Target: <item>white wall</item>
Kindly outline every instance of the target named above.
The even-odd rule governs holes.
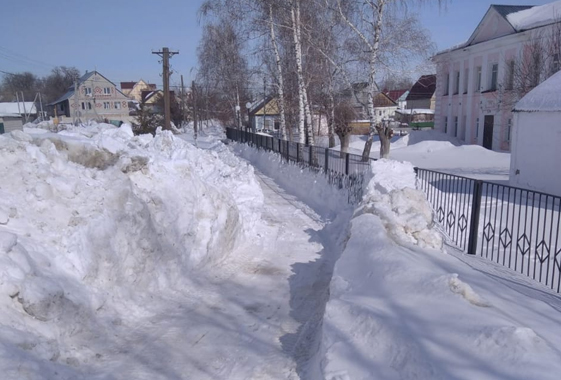
[[[561,196],[561,112],[518,112],[514,114],[511,150],[510,185],[522,187]]]

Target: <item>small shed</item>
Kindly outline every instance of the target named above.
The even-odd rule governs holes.
[[[0,113],[0,134],[8,133],[14,130],[23,130],[22,118],[21,115],[17,114],[4,113]]]
[[[510,183],[514,186],[518,186],[561,196],[561,172],[559,168],[561,161],[561,90],[561,70],[539,85],[518,101],[513,110],[513,129],[511,135],[511,150]]]

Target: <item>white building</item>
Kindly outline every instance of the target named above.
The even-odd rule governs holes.
[[[19,114],[9,113],[0,113],[0,134],[8,133],[14,130],[23,130],[22,123],[22,118]]]
[[[525,65],[532,69],[534,63],[535,70],[519,80],[525,81],[528,88],[534,87],[559,69],[560,51],[549,51],[541,55],[533,55],[536,42],[546,45],[551,36],[556,33],[560,36],[558,17],[561,13],[561,0],[541,6],[525,6],[491,5],[489,9],[475,30],[466,42],[437,54],[433,59],[437,66],[437,81],[435,115],[435,129],[459,138],[468,143],[478,144],[497,151],[510,151],[512,116],[511,109],[524,93],[516,90],[517,68]]]
[[[511,185],[528,188],[561,196],[561,90],[561,72],[558,72],[532,90],[517,103],[513,111],[513,127],[511,153],[510,180]]]

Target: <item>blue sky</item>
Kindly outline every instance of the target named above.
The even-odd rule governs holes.
[[[161,66],[158,56],[150,53],[166,46],[181,53],[170,60],[174,72],[171,83],[178,84],[182,73],[187,84],[195,76],[197,63],[196,50],[201,34],[197,12],[202,0],[165,0],[161,1],[133,0],[100,0],[94,1],[72,0],[59,0],[55,2],[43,0],[12,0],[3,5],[2,30],[3,37],[0,41],[0,70],[10,72],[30,71],[40,76],[48,74],[53,67],[58,65],[75,66],[83,72],[96,69],[113,82],[145,80],[161,85]],[[448,6],[440,10],[435,6],[426,6],[420,10],[419,16],[424,26],[431,34],[439,50],[446,48],[466,40],[476,27],[492,2],[513,5],[543,5],[553,0],[448,0]]]

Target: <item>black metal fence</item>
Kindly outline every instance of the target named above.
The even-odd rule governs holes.
[[[248,143],[259,149],[263,149],[279,153],[288,162],[292,162],[309,168],[318,171],[323,171],[327,176],[330,183],[341,189],[346,189],[348,192],[348,201],[352,204],[356,204],[361,201],[364,178],[364,174],[370,165],[370,161],[362,162],[362,156],[347,153],[343,153],[326,148],[315,146],[308,146],[299,143],[283,140],[270,136],[248,132],[241,130],[231,128],[227,128],[226,134],[228,139],[239,142]]]
[[[434,211],[435,220],[444,231],[449,242],[465,252],[486,258],[535,279],[559,293],[561,289],[561,213],[561,197],[543,193],[420,168],[416,168],[418,186],[425,194]],[[314,146],[310,147],[264,135],[255,134],[234,129],[227,129],[227,137],[232,140],[250,143],[257,147],[280,153],[286,160],[324,171],[332,184],[349,190],[349,202],[355,204],[361,200],[364,175],[371,162],[364,162],[360,156]]]
[[[530,190],[417,168],[418,185],[425,193],[435,212],[435,218],[445,231],[450,241],[469,254],[478,255],[526,275],[538,281],[559,293],[561,288],[561,241],[559,237],[561,230],[561,197]]]

